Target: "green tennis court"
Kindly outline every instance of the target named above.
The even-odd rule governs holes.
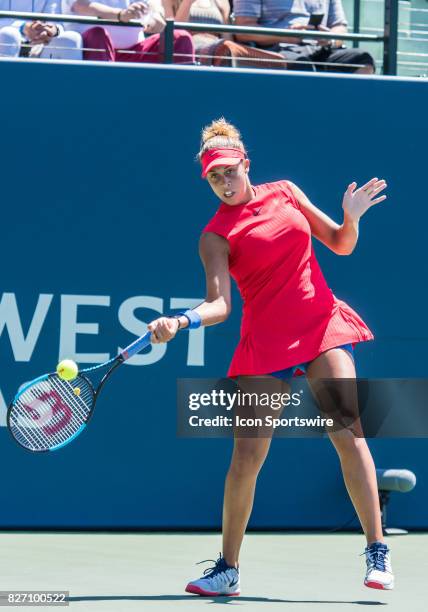
[[[300,612],[324,610],[338,611],[367,606],[388,606],[388,611],[418,612],[426,609],[425,593],[428,570],[425,548],[428,542],[428,534],[416,534],[386,539],[392,551],[392,562],[396,580],[395,590],[390,592],[370,589],[363,586],[365,562],[359,555],[365,547],[364,536],[357,534],[268,533],[251,533],[246,536],[241,559],[241,574],[242,595],[237,598],[203,598],[186,594],[184,588],[187,582],[200,576],[203,568],[211,564],[194,566],[199,560],[216,557],[221,547],[220,534],[189,534],[37,533],[2,533],[0,565],[2,590],[70,590],[70,607],[80,611],[113,610],[119,612],[131,610],[169,610],[178,609],[196,611],[210,608],[213,604],[239,606],[241,610],[295,610]]]

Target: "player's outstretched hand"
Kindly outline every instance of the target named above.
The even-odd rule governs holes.
[[[372,206],[381,202],[387,198],[386,194],[376,198],[387,186],[386,181],[382,179],[381,180],[376,177],[372,179],[364,185],[357,189],[357,183],[354,182],[349,185],[344,195],[342,206],[345,214],[354,221],[358,221],[363,214]]]
[[[178,330],[179,323],[177,318],[160,317],[160,318],[153,320],[148,326],[148,330],[152,332],[151,341],[153,344],[167,342],[174,338]]]

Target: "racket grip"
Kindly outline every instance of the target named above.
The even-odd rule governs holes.
[[[138,353],[150,344],[152,331],[148,331],[147,333],[136,340],[125,348],[120,354],[124,361],[128,360],[129,358]]]

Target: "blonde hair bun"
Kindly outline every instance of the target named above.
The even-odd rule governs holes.
[[[215,120],[209,125],[204,128],[202,132],[202,143],[204,144],[212,138],[220,136],[232,140],[241,140],[241,135],[238,129],[233,125],[227,122],[224,117],[222,117],[216,120]]]
[[[201,148],[198,154],[199,161],[204,153],[210,149],[219,147],[224,148],[232,148],[241,150],[246,154],[245,146],[242,141],[240,132],[234,125],[226,121],[225,117],[222,117],[213,121],[202,129]]]

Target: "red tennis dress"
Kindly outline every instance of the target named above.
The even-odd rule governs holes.
[[[241,337],[228,371],[228,376],[266,374],[310,361],[328,349],[349,343],[372,340],[374,336],[361,318],[344,302],[336,298],[328,286],[316,259],[312,243],[310,226],[287,182],[279,181],[254,187],[254,198],[247,203],[233,206],[222,203],[214,216],[202,232],[215,232],[227,239],[230,247],[229,270],[237,285],[243,300],[243,313],[241,325]]]

